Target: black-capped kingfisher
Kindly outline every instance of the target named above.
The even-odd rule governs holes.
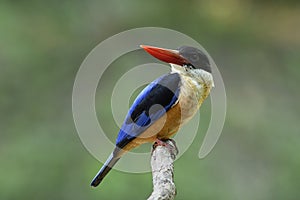
[[[211,89],[214,85],[210,63],[208,58],[205,53],[198,49],[193,47],[185,46],[180,47],[176,50],[155,47],[151,46],[141,45],[142,48],[154,57],[171,65],[171,72],[156,79],[146,87],[142,91],[137,97],[130,108],[117,137],[115,148],[105,163],[99,171],[91,183],[95,188],[103,179],[121,157],[126,152],[144,143],[167,140],[178,131],[180,127],[192,118],[209,94]]]

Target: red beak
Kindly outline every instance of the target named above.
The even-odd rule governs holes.
[[[144,45],[140,45],[141,49],[142,48],[154,57],[160,60],[165,62],[170,63],[176,64],[181,66],[188,63],[186,59],[182,57],[179,53],[179,51],[175,50],[161,48],[150,46]]]

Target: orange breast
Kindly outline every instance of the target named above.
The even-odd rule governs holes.
[[[142,134],[127,145],[125,146],[123,150],[128,151],[144,143],[148,142],[152,143],[157,139],[167,139],[169,138],[177,132],[181,123],[181,113],[180,104],[178,103],[173,107],[145,131]]]

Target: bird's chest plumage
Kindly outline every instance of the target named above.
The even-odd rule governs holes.
[[[204,100],[205,100],[209,93],[210,89],[207,84],[198,82],[193,79],[189,77],[182,76],[182,82],[181,89],[179,97],[179,101],[178,103],[180,107],[181,111],[181,124],[183,124],[190,120],[195,114],[201,105]]]
[[[167,138],[171,137],[174,133],[178,131],[179,128],[190,120],[196,113],[203,102],[209,94],[212,86],[212,82],[208,81],[209,82],[203,81],[196,81],[194,78],[186,76],[181,76],[181,80],[180,91],[178,98],[178,103],[172,108],[167,112],[166,120],[164,125],[165,129],[158,134],[158,138]]]

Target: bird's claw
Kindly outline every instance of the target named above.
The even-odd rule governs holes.
[[[176,147],[176,142],[172,139],[163,139],[165,140],[156,139],[156,140],[152,147],[153,147],[152,153],[154,151],[157,146],[162,146],[166,147],[171,151],[175,153],[175,155],[177,155],[179,151],[178,150],[177,145]]]

